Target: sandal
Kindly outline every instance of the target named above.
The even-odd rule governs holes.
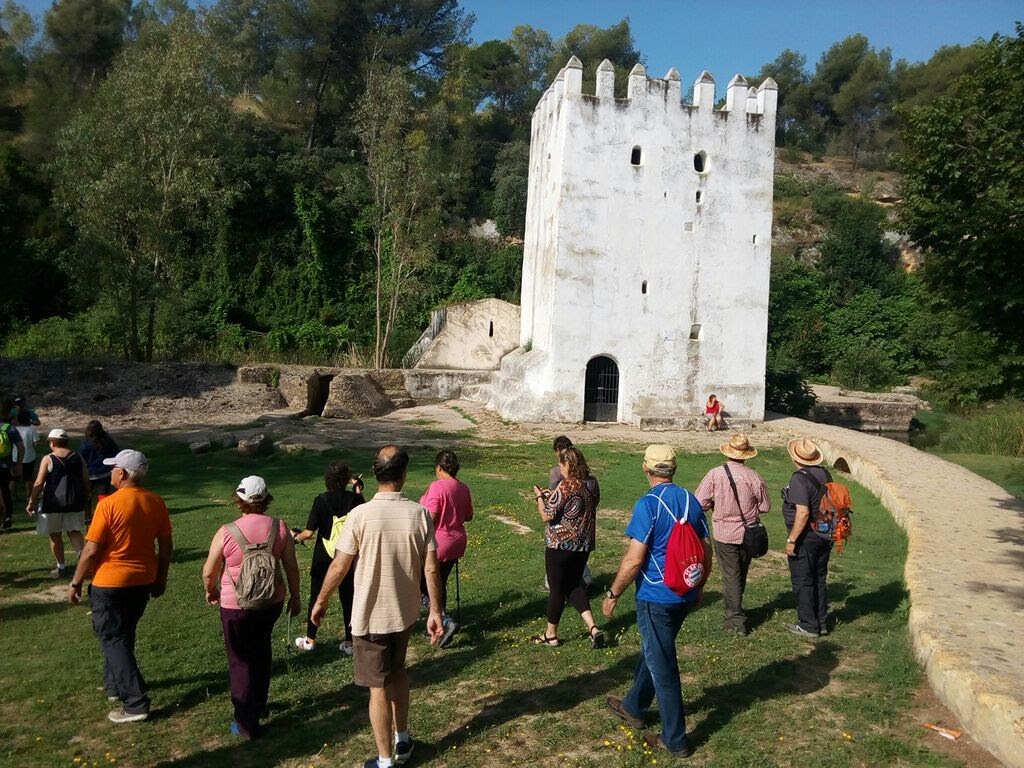
[[[605,647],[606,639],[604,632],[595,625],[589,631],[592,647],[595,649],[601,649]]]
[[[535,645],[544,645],[552,647],[557,647],[560,645],[560,641],[558,637],[548,637],[542,634],[531,637],[531,642]]]

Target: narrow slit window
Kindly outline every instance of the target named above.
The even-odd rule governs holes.
[[[755,233],[752,237],[752,244],[755,244],[756,246],[757,240],[757,236]]]
[[[702,202],[702,192],[701,190],[697,190],[695,196],[695,198],[696,204],[700,205]]]
[[[642,283],[641,290],[643,295],[647,295],[647,282],[645,279]]]
[[[696,152],[693,160],[695,172],[699,173],[704,173],[706,169],[706,163],[707,157],[704,151]]]
[[[494,325],[493,321],[489,321],[489,332],[488,334],[490,338],[494,336]]]
[[[638,145],[633,147],[631,154],[631,164],[634,166],[640,166],[642,163],[642,148]]]
[[[699,340],[701,335],[701,324],[694,324],[691,326],[690,337],[689,335],[690,340]]]

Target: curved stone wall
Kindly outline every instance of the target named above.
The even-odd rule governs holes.
[[[828,465],[849,473],[861,484],[875,494],[908,534],[908,550],[905,578],[911,598],[909,625],[915,651],[936,694],[959,718],[972,737],[1008,766],[1024,768],[1024,549],[1024,503],[1000,487],[959,466],[889,439],[793,418],[771,421],[772,428],[813,438],[822,449]]]

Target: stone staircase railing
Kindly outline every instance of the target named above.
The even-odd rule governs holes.
[[[402,358],[402,369],[408,369],[414,368],[432,342],[445,329],[447,318],[447,311],[444,307],[432,311],[430,324],[420,337]]]

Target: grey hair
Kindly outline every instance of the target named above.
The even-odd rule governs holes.
[[[652,476],[661,479],[672,479],[676,471],[674,467],[670,469],[654,468],[647,467],[647,472]]]
[[[144,479],[148,472],[148,467],[137,469],[139,470],[130,470],[123,467],[119,467],[129,480],[135,482],[139,482]]]

